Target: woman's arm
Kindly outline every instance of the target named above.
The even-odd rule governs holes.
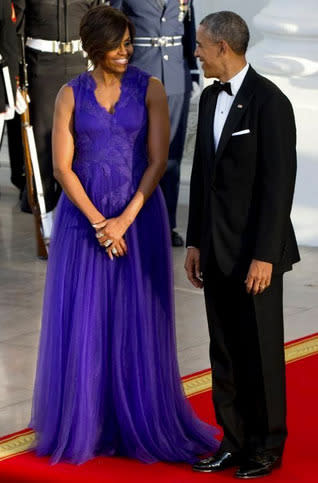
[[[74,138],[73,125],[74,97],[72,88],[64,85],[59,92],[56,100],[53,124],[52,138],[53,162],[54,176],[60,184],[68,197],[82,212],[88,219],[91,224],[102,221],[104,217],[93,204],[87,195],[79,179],[72,169],[72,164],[74,153]]]
[[[161,82],[155,78],[150,78],[146,99],[146,103],[148,111],[148,166],[142,178],[136,193],[124,211],[123,216],[131,224],[146,201],[154,191],[166,170],[169,150],[170,128],[169,113],[167,100],[164,88]]]
[[[170,127],[168,105],[164,88],[160,81],[155,78],[150,78],[147,92],[146,101],[148,112],[148,166],[145,171],[137,190],[134,196],[123,212],[120,217],[108,221],[104,230],[108,238],[115,239],[119,236],[123,236],[127,229],[133,222],[142,207],[157,186],[166,169],[169,149]]]

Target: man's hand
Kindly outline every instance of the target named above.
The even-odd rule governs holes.
[[[270,263],[253,259],[250,265],[246,280],[245,281],[247,293],[251,293],[254,295],[260,294],[269,286],[271,282],[272,272],[273,265]]]
[[[192,247],[187,249],[187,254],[184,267],[186,271],[189,281],[197,288],[203,288],[203,283],[200,272],[200,250],[194,247]]]

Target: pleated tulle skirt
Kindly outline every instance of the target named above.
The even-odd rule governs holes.
[[[177,363],[174,321],[173,289],[169,230],[161,191],[156,190],[126,234],[129,255],[111,261],[97,242],[94,231],[81,213],[62,194],[57,211],[49,258],[43,309],[43,316],[32,412],[31,426],[37,433],[37,451],[39,455],[51,455],[53,463],[62,460],[81,463],[99,454],[128,456],[145,462],[166,461],[194,461],[198,455],[217,448],[214,429],[197,419],[182,391]]]

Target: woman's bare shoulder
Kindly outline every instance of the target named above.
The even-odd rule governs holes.
[[[60,108],[64,108],[65,110],[69,110],[69,109],[73,110],[75,102],[74,97],[74,95],[72,87],[66,84],[60,88],[60,89],[57,95],[56,100],[56,107]]]
[[[158,78],[154,77],[150,77],[147,92],[147,102],[162,100],[165,100],[167,96],[166,95],[165,89],[162,83]]]

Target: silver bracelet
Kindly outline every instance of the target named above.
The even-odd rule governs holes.
[[[102,223],[106,221],[105,217],[104,219],[99,222],[91,224],[92,227],[95,228]]]

